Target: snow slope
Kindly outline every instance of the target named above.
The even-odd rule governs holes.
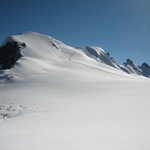
[[[22,43],[26,43],[26,47],[21,50],[22,56],[10,70],[0,70],[0,78],[1,82],[0,87],[0,127],[0,148],[3,150],[42,150],[40,149],[49,150],[98,150],[150,150],[150,119],[150,96],[149,92],[150,84],[150,80],[142,76],[136,76],[132,74],[128,74],[121,70],[119,66],[112,61],[105,51],[97,47],[73,48],[51,37],[38,33],[30,32],[8,37],[3,44],[9,41],[16,41]]]

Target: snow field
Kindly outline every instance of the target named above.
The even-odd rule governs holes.
[[[149,118],[150,110],[150,96],[149,92],[150,84],[150,79],[140,76],[136,76],[127,74],[117,68],[112,67],[98,61],[93,58],[86,55],[81,51],[77,51],[77,49],[70,47],[55,39],[53,39],[58,48],[52,45],[51,44],[51,38],[37,33],[31,32],[12,37],[19,42],[25,42],[27,46],[22,52],[23,56],[10,70],[1,71],[0,100],[0,146],[2,150],[42,150],[101,150],[150,150],[150,122]]]

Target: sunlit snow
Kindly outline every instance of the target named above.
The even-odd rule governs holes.
[[[14,40],[21,43],[26,43],[26,47],[21,52],[23,56],[14,65],[11,69],[0,71],[0,149],[3,150],[86,150],[150,150],[150,95],[149,91],[150,87],[150,79],[141,75],[135,74],[130,74],[123,71],[106,53],[103,49],[96,47],[75,48],[68,46],[61,42],[49,36],[33,32],[27,32],[25,33],[8,37],[3,44]]]

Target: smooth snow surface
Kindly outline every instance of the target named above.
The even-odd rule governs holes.
[[[23,57],[18,60],[10,70],[2,70],[0,73],[0,144],[0,150],[150,150],[150,95],[149,91],[150,87],[150,79],[140,76],[130,75],[122,71],[107,55],[103,49],[95,47],[75,48],[68,46],[61,42],[51,37],[33,32],[29,32],[7,38],[3,45],[8,41],[14,40],[18,42],[26,43],[27,47],[21,51]]]

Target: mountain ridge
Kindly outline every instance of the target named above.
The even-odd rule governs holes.
[[[99,64],[103,64],[114,68],[129,74],[148,77],[150,76],[150,66],[146,63],[144,63],[140,66],[137,65],[133,63],[133,61],[129,59],[122,65],[117,64],[114,58],[110,57],[110,54],[105,52],[102,48],[94,46],[77,47],[77,48],[69,46],[58,40],[53,38],[53,37],[39,33],[30,31],[30,32],[21,33],[17,35],[14,35],[7,37],[0,48],[0,56],[1,54],[0,61],[0,69],[10,69],[21,56],[24,57],[39,60],[44,60],[50,62],[50,58],[51,60],[52,65],[53,63],[54,58],[55,60],[59,58],[73,60],[78,62],[79,61],[83,63],[86,58],[87,59],[91,58],[90,59],[95,61],[99,63]],[[5,65],[3,64],[8,64],[9,61],[10,63],[10,59],[6,59],[6,57],[8,57],[4,52],[6,48],[3,49],[7,44],[15,42],[17,43],[18,49],[16,52],[17,54],[20,52],[19,56],[10,52],[9,57],[10,57],[11,57],[11,62],[8,68],[3,66]],[[12,55],[16,55],[17,58],[12,59]],[[77,54],[79,58],[73,58],[77,56]],[[83,58],[84,60],[80,60],[78,59]],[[3,58],[5,56],[5,63]],[[10,46],[9,48],[6,49],[10,49]]]

